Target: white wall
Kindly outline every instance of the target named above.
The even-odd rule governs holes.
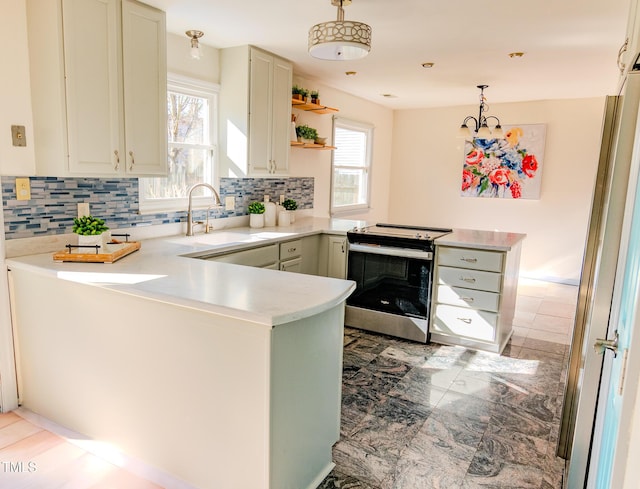
[[[339,109],[337,116],[374,124],[374,141],[371,180],[371,203],[369,211],[335,217],[343,217],[351,219],[365,219],[373,221],[386,221],[389,195],[390,166],[392,149],[393,111],[378,105],[331,88],[317,82],[294,75],[294,83],[310,90],[318,90],[321,104]],[[291,176],[315,177],[314,214],[321,217],[328,217],[330,212],[331,164],[332,151],[320,151],[292,148],[290,154],[290,170]],[[306,124],[317,129],[320,137],[327,137],[327,143],[332,143],[332,115],[319,115],[297,110],[293,110],[298,116],[297,124]]]
[[[413,224],[526,233],[521,264],[521,275],[572,283],[579,280],[600,143],[604,98],[543,101],[491,105],[489,113],[499,117],[503,124],[546,123],[546,142],[542,174],[541,196],[539,200],[507,200],[487,198],[460,197],[464,142],[455,136],[464,116],[477,113],[477,106],[395,111],[389,214],[389,221]]]
[[[27,43],[26,16],[26,7],[25,0],[3,0],[0,18],[0,57],[3,65],[0,85],[0,175],[31,175],[35,173],[35,158],[33,148],[34,140],[31,107],[28,48]],[[25,125],[27,147],[16,147],[12,146],[11,125]]]
[[[3,61],[3,72],[0,78],[0,175],[30,175],[35,173],[35,158],[33,148],[34,143],[31,108],[26,21],[26,5],[24,0],[3,0],[0,18],[0,57]],[[2,379],[0,386],[0,409],[5,412],[17,408],[16,381],[15,377],[13,345],[5,255],[4,220],[0,201],[0,280],[0,372]],[[13,147],[11,136],[11,125],[24,125],[26,130],[27,147]]]

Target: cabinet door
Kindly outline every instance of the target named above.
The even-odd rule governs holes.
[[[278,263],[279,250],[277,244],[271,245],[218,255],[214,255],[206,259],[209,260],[248,266],[270,268]]]
[[[122,0],[122,27],[125,131],[126,151],[126,172],[133,175],[166,175],[168,170],[166,123],[167,107],[166,96],[166,33],[164,12],[134,1]]]
[[[277,174],[284,174],[288,173],[288,166],[290,150],[291,112],[292,64],[280,58],[274,57],[273,66],[273,73],[272,98],[273,102],[272,121],[272,149],[271,153],[272,163],[272,173]]]
[[[249,155],[250,173],[255,174],[284,174],[288,173],[289,140],[291,109],[292,64],[287,61],[256,49],[250,49],[250,56]]]
[[[68,140],[68,170],[72,173],[89,174],[115,174],[119,170],[118,157],[123,157],[124,149],[122,142],[121,122],[122,118],[120,93],[118,6],[117,0],[62,0],[63,7],[65,81]]]
[[[346,278],[347,264],[347,241],[346,237],[333,236],[329,236],[329,251],[327,275],[329,277],[344,279]]]
[[[249,171],[253,174],[266,174],[271,172],[272,166],[271,148],[272,132],[272,101],[271,96],[273,79],[272,75],[273,57],[258,50],[250,49],[250,76],[249,153]]]
[[[301,273],[302,269],[302,258],[298,257],[293,259],[280,262],[280,270],[290,272]]]

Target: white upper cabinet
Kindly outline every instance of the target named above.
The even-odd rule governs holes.
[[[221,60],[220,131],[221,135],[221,175],[229,177],[283,175],[288,174],[289,140],[291,109],[292,64],[286,60],[250,46],[222,49]]]
[[[629,14],[627,22],[627,29],[624,43],[621,47],[618,56],[618,66],[623,77],[632,68],[640,51],[640,10],[638,0],[631,0],[629,5]]]
[[[124,112],[127,172],[133,175],[166,175],[168,166],[167,143],[166,33],[164,12],[133,1],[124,0],[122,4],[123,71],[124,87]]]
[[[41,175],[62,176],[128,176],[167,175],[166,131],[166,48],[165,13],[132,0],[28,0],[29,39],[37,173]]]

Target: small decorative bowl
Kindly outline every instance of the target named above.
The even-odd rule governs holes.
[[[325,145],[326,143],[326,137],[319,137],[315,138],[315,144]]]

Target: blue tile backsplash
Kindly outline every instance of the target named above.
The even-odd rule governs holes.
[[[73,223],[73,218],[77,216],[77,203],[86,202],[90,203],[91,214],[104,219],[107,226],[113,229],[180,222],[186,220],[186,209],[182,211],[147,214],[139,214],[139,187],[137,178],[80,178],[30,177],[31,199],[18,201],[16,197],[15,177],[1,176],[5,239],[11,239],[70,233]],[[282,194],[297,201],[299,209],[313,209],[314,181],[313,177],[277,178],[221,178],[219,193],[224,204],[225,197],[234,196],[236,208],[232,211],[216,210],[211,211],[211,218],[221,218],[246,215],[249,202],[263,199],[265,193],[275,201]],[[194,212],[194,219],[202,219],[207,211]]]

